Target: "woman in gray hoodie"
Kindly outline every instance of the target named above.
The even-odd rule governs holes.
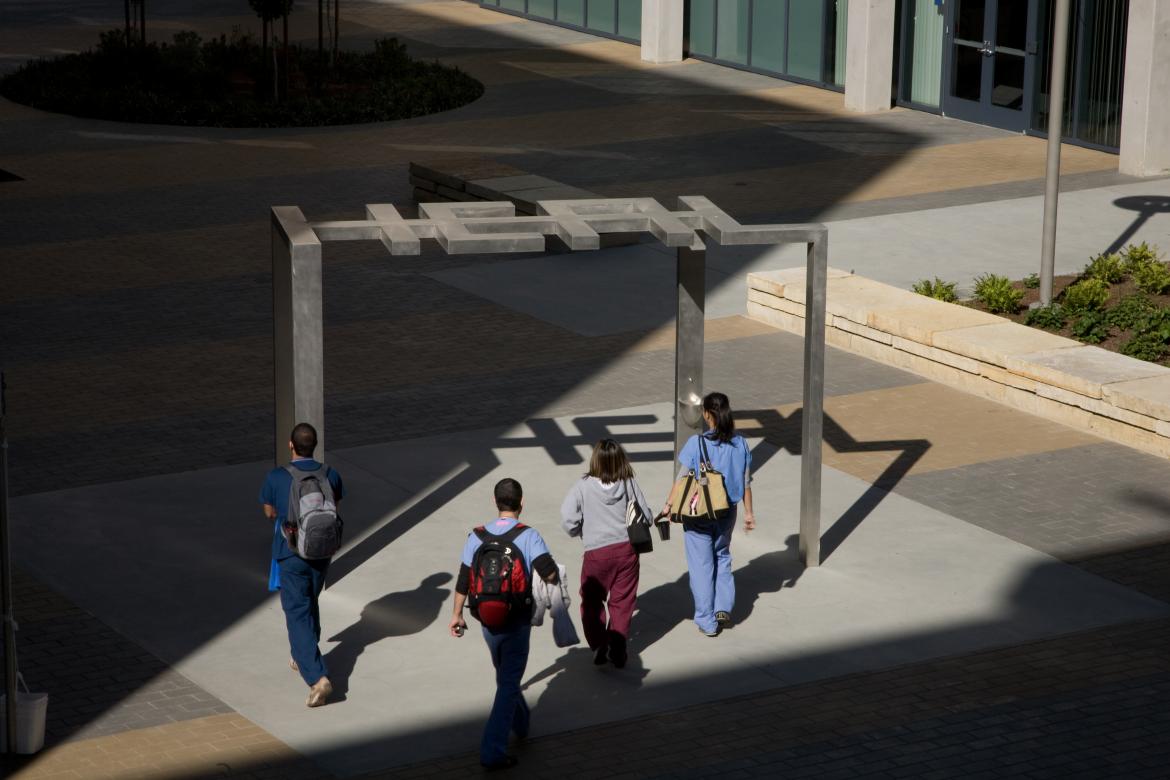
[[[585,550],[581,573],[581,618],[587,643],[594,652],[594,663],[600,665],[609,660],[619,669],[627,662],[627,643],[631,618],[635,607],[639,577],[639,558],[629,541],[626,526],[627,505],[632,498],[638,503],[645,517],[652,516],[644,494],[634,478],[634,471],[624,450],[614,439],[601,439],[594,448],[587,473],[572,486],[564,500],[561,510],[562,524],[568,535],[582,537]]]

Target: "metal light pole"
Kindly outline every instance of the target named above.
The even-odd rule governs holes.
[[[8,448],[5,425],[6,407],[6,387],[3,371],[0,371],[0,618],[3,622],[5,661],[6,723],[7,748],[9,753],[15,753],[17,745],[17,673],[15,631],[15,616],[13,610],[13,592],[8,514],[8,487],[7,454]]]
[[[1047,164],[1044,207],[1042,249],[1040,276],[1040,306],[1051,306],[1054,269],[1060,166],[1060,152],[1063,126],[1064,100],[1066,76],[1067,44],[1070,0],[1056,0],[1048,110]]]

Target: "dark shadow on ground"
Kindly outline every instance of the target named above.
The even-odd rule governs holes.
[[[1164,741],[1156,736],[1170,724],[1161,699],[1170,686],[1170,668],[1161,649],[1170,620],[1155,616],[1103,630],[1091,623],[1020,645],[1020,628],[1045,624],[1067,593],[1067,572],[1063,564],[1045,561],[1028,570],[1005,594],[997,613],[978,619],[877,638],[759,663],[776,667],[777,683],[730,699],[716,695],[742,677],[745,669],[704,665],[685,678],[665,681],[593,667],[587,649],[571,648],[558,662],[527,680],[552,679],[532,710],[536,728],[589,700],[604,703],[607,723],[529,739],[513,746],[521,761],[517,776],[564,776],[566,756],[585,749],[590,766],[612,768],[634,761],[645,776],[711,776],[729,769],[725,750],[682,750],[693,743],[738,744],[738,753],[777,766],[828,760],[839,754],[850,767],[890,760],[891,766],[916,764],[925,752],[945,748],[947,760],[966,760],[974,737],[994,746],[980,758],[985,772],[1013,775],[1025,761],[1034,772],[1063,777],[1074,764],[1082,774],[1113,778],[1120,758],[1129,758],[1157,771],[1165,761]],[[476,745],[489,704],[485,697],[482,715],[458,716],[438,725],[341,741],[303,758],[273,760],[258,756],[254,762],[221,767],[223,775],[235,777],[323,777],[311,760],[331,761],[346,755],[377,754],[391,773],[460,777],[478,772]],[[444,757],[410,770],[393,758],[422,744]],[[683,687],[712,691],[710,702],[661,705]],[[487,649],[475,642],[466,649],[466,660],[491,674]],[[0,770],[36,765],[33,759],[0,758]],[[779,728],[758,728],[760,716],[784,718]],[[176,772],[170,780],[190,780],[207,775]],[[1027,730],[1028,739],[1004,740],[1003,735]],[[1133,738],[1135,716],[1149,732]],[[663,750],[655,740],[673,740],[679,750]],[[735,641],[733,634],[714,641]]]
[[[1134,211],[1138,214],[1131,223],[1104,252],[1110,254],[1120,251],[1133,236],[1154,216],[1160,214],[1170,214],[1170,198],[1163,196],[1127,196],[1115,200],[1114,205],[1121,209]]]
[[[821,554],[822,562],[828,559],[832,554],[897,485],[930,448],[931,443],[926,439],[859,441],[826,413],[823,418],[823,438],[825,443],[837,453],[878,452],[898,452],[897,456],[869,486],[866,490],[821,536]],[[739,426],[740,432],[750,436],[759,436],[794,455],[801,455],[801,436],[803,409],[797,409],[786,417],[773,408],[737,412],[737,417],[756,422],[756,427]],[[775,451],[757,449],[753,454],[753,468],[758,468],[770,458]]]
[[[440,572],[424,578],[417,589],[391,593],[369,603],[363,608],[359,620],[331,637],[328,641],[339,643],[326,654],[325,659],[334,691],[331,703],[344,701],[348,690],[348,682],[359,656],[371,645],[386,638],[416,634],[434,623],[451,591],[443,586],[452,580],[453,575],[447,572]]]

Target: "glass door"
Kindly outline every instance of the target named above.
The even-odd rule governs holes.
[[[950,18],[947,26],[948,72],[943,99],[943,110],[945,115],[1022,132],[1028,126],[1032,103],[1033,70],[1036,50],[1035,37],[1036,0],[952,0]]]

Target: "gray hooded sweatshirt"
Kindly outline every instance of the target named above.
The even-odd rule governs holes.
[[[603,483],[598,478],[586,476],[575,482],[564,499],[561,509],[562,525],[569,536],[581,536],[586,551],[628,541],[625,519],[628,498],[627,485],[648,519],[654,516],[636,480],[613,483]]]

